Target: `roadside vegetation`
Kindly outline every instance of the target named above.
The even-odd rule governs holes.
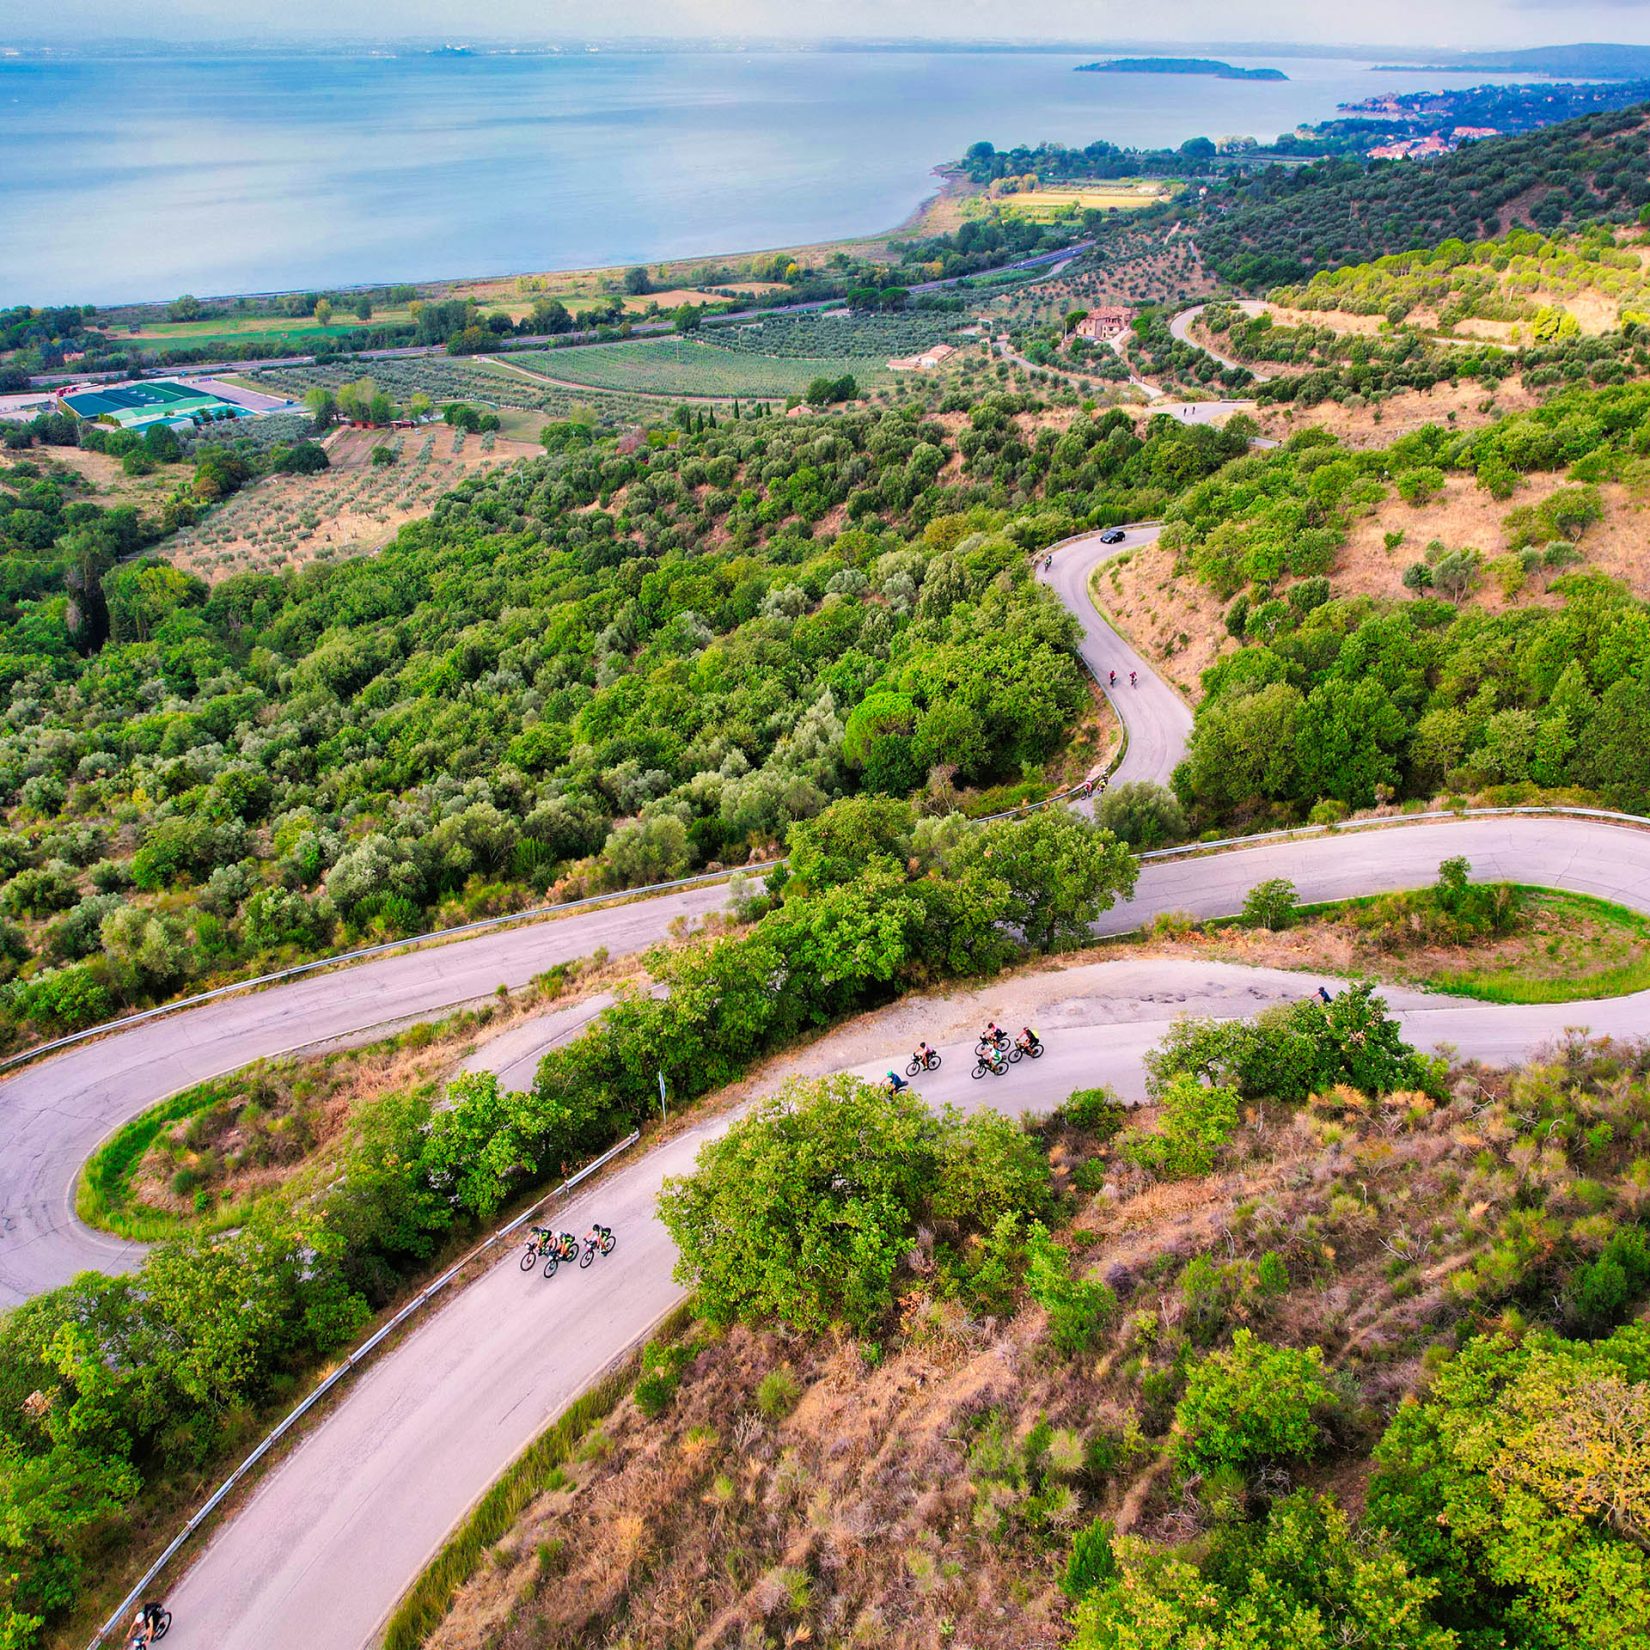
[[[37,1643],[41,1627],[68,1619],[87,1587],[116,1583],[140,1558],[132,1543],[154,1514],[193,1494],[200,1481],[440,1258],[495,1222],[505,1205],[532,1195],[654,1115],[659,1073],[682,1106],[739,1078],[756,1059],[846,1015],[891,999],[909,986],[996,971],[1028,949],[1053,950],[1080,942],[1097,916],[1134,886],[1135,860],[1111,835],[1063,811],[975,827],[957,816],[923,816],[894,799],[849,798],[792,831],[790,877],[774,879],[749,929],[651,953],[644,963],[667,995],[627,992],[582,1037],[547,1054],[529,1093],[506,1093],[490,1073],[463,1074],[441,1094],[413,1064],[404,1086],[356,1111],[323,1176],[280,1181],[224,1236],[194,1231],[155,1249],[135,1272],[115,1278],[89,1272],[0,1318],[0,1633],[19,1650]],[[125,1136],[99,1181],[118,1186],[122,1158],[141,1144],[141,1130]]]
[[[1044,1121],[937,1117],[838,1082],[796,1086],[711,1145],[665,1205],[701,1319],[648,1351],[634,1392],[469,1560],[444,1620],[429,1612],[397,1646],[779,1641],[1022,1644],[1029,1633],[1091,1647],[1381,1644],[1449,1650],[1499,1643],[1610,1645],[1646,1633],[1644,1556],[1620,1496],[1638,1463],[1614,1423],[1646,1405],[1650,1358],[1635,1312],[1650,1285],[1640,1156],[1650,1096],[1641,1052],[1574,1041],[1521,1072],[1444,1071],[1406,1050],[1377,998],[1353,991],[1243,1023],[1183,1023],[1152,1059],[1154,1104],[1131,1119],[1101,1091],[1082,1092]],[[830,1216],[850,1208],[867,1241],[844,1250]]]

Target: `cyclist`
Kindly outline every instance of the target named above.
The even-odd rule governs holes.
[[[1326,1007],[1332,1002],[1332,995],[1325,986],[1320,985],[1318,989],[1317,994]]]
[[[593,1222],[590,1230],[585,1239],[585,1244],[601,1247],[603,1241],[612,1235],[611,1229]]]
[[[1137,672],[1130,670],[1130,686],[1132,688],[1137,686]]]
[[[920,1067],[926,1069],[935,1052],[925,1040],[920,1042],[915,1052],[914,1059]]]
[[[1022,1051],[1029,1053],[1031,1049],[1040,1045],[1040,1037],[1032,1027],[1024,1026],[1016,1042]]]
[[[1114,688],[1117,684],[1117,674],[1114,668],[1109,673],[1109,685]]]
[[[129,1634],[129,1644],[132,1650],[146,1650],[151,1643],[163,1612],[163,1605],[152,1602],[143,1605],[135,1615]]]
[[[890,1093],[896,1095],[908,1087],[910,1083],[891,1068],[887,1073],[887,1084]]]

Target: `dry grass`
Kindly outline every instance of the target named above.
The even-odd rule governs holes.
[[[1238,644],[1224,629],[1223,607],[1210,590],[1189,574],[1175,574],[1176,554],[1156,544],[1142,547],[1102,565],[1096,571],[1093,591],[1099,606],[1165,678],[1171,681],[1194,705],[1201,696],[1201,673],[1222,656],[1236,650]]]

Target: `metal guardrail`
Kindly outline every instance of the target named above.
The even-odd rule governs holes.
[[[192,1516],[90,1640],[87,1650],[97,1650],[126,1617],[177,1553],[274,1446],[337,1385],[391,1335],[452,1282],[471,1263],[517,1231],[551,1201],[567,1193],[639,1141],[638,1129],[566,1180],[473,1248],[421,1291],[356,1349],[276,1426]]]

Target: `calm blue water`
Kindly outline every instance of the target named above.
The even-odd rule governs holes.
[[[1165,145],[1196,135],[1273,134],[1330,114],[1341,99],[1487,78],[1371,75],[1366,63],[1287,59],[1287,84],[1074,74],[1077,56],[936,53],[609,53],[560,56],[241,57],[0,61],[0,303],[124,301],[612,264],[774,246],[889,228],[932,191],[931,169],[977,140]]]

